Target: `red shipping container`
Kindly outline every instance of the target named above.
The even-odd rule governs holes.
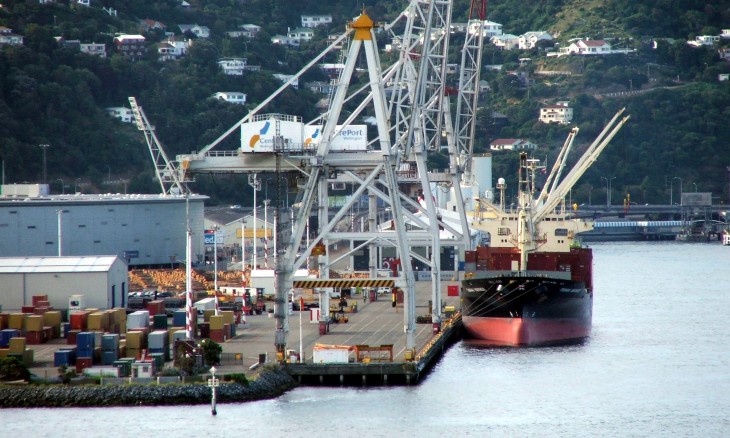
[[[21,312],[23,313],[34,314],[35,310],[35,306],[22,306],[21,308]]]
[[[224,330],[220,329],[222,330],[211,330],[209,331],[210,335],[210,339],[218,343],[222,343],[225,342]]]
[[[450,296],[458,297],[459,295],[459,286],[457,285],[448,285],[447,288],[447,295]]]
[[[9,314],[5,313],[0,313],[0,330],[3,330],[8,328],[9,320]]]
[[[151,301],[146,304],[146,310],[148,310],[151,317],[157,314],[161,314],[165,313],[164,302],[163,300],[153,300],[155,301]]]
[[[76,373],[81,374],[83,370],[84,369],[92,367],[93,363],[93,358],[86,358],[80,357],[76,359]]]
[[[42,331],[28,331],[25,336],[26,340],[26,343],[30,345],[38,345],[44,342],[44,338],[43,333]]]
[[[86,329],[88,316],[88,312],[80,312],[76,313],[71,313],[69,316],[70,327],[74,330],[78,330],[82,331]]]
[[[67,335],[66,340],[67,345],[76,345],[77,343],[77,334],[82,331],[80,330],[73,330],[73,329],[68,331]]]
[[[39,301],[43,301],[48,302],[48,295],[35,295],[33,296],[32,297],[32,302],[33,306],[40,306]]]

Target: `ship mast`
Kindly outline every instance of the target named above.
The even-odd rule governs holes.
[[[518,191],[518,246],[520,253],[520,263],[519,270],[523,272],[527,271],[527,262],[528,252],[535,249],[534,195],[536,191],[535,178],[537,169],[544,169],[545,165],[540,165],[538,159],[528,159],[526,153],[522,152],[520,155]]]

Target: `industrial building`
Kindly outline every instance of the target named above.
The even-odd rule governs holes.
[[[125,306],[128,290],[128,272],[126,262],[117,256],[90,256],[86,257],[22,257],[0,258],[0,309],[5,312],[20,311],[22,307],[31,305],[33,296],[47,295],[50,306],[55,309],[63,310],[69,308],[69,298],[74,295],[83,295],[79,307],[105,309]]]
[[[192,233],[192,264],[202,262],[204,253],[203,213],[206,196],[198,195],[158,195],[120,194],[88,195],[84,194],[44,195],[48,190],[19,190],[17,186],[3,186],[0,202],[0,257],[31,257],[115,255],[125,260],[129,266],[163,266],[178,265],[185,262],[187,216]]]

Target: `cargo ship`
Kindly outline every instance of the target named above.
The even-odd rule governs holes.
[[[572,187],[626,122],[629,116],[619,119],[624,110],[620,110],[565,176],[561,178],[578,129],[573,127],[549,175],[544,164],[522,152],[519,159],[517,203],[505,208],[506,181],[500,177],[496,187],[500,194],[499,206],[479,199],[479,209],[474,212],[470,226],[486,235],[490,243],[465,254],[466,273],[461,288],[463,326],[468,337],[488,345],[511,346],[537,346],[580,342],[591,335],[593,302],[592,251],[580,243],[579,234],[593,229],[592,220],[577,218],[575,206],[567,206],[565,199]],[[544,187],[538,190],[538,180]]]

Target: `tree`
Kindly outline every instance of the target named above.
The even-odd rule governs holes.
[[[7,357],[0,360],[0,381],[18,381],[16,380],[30,381],[31,373],[25,365],[15,357]]]

